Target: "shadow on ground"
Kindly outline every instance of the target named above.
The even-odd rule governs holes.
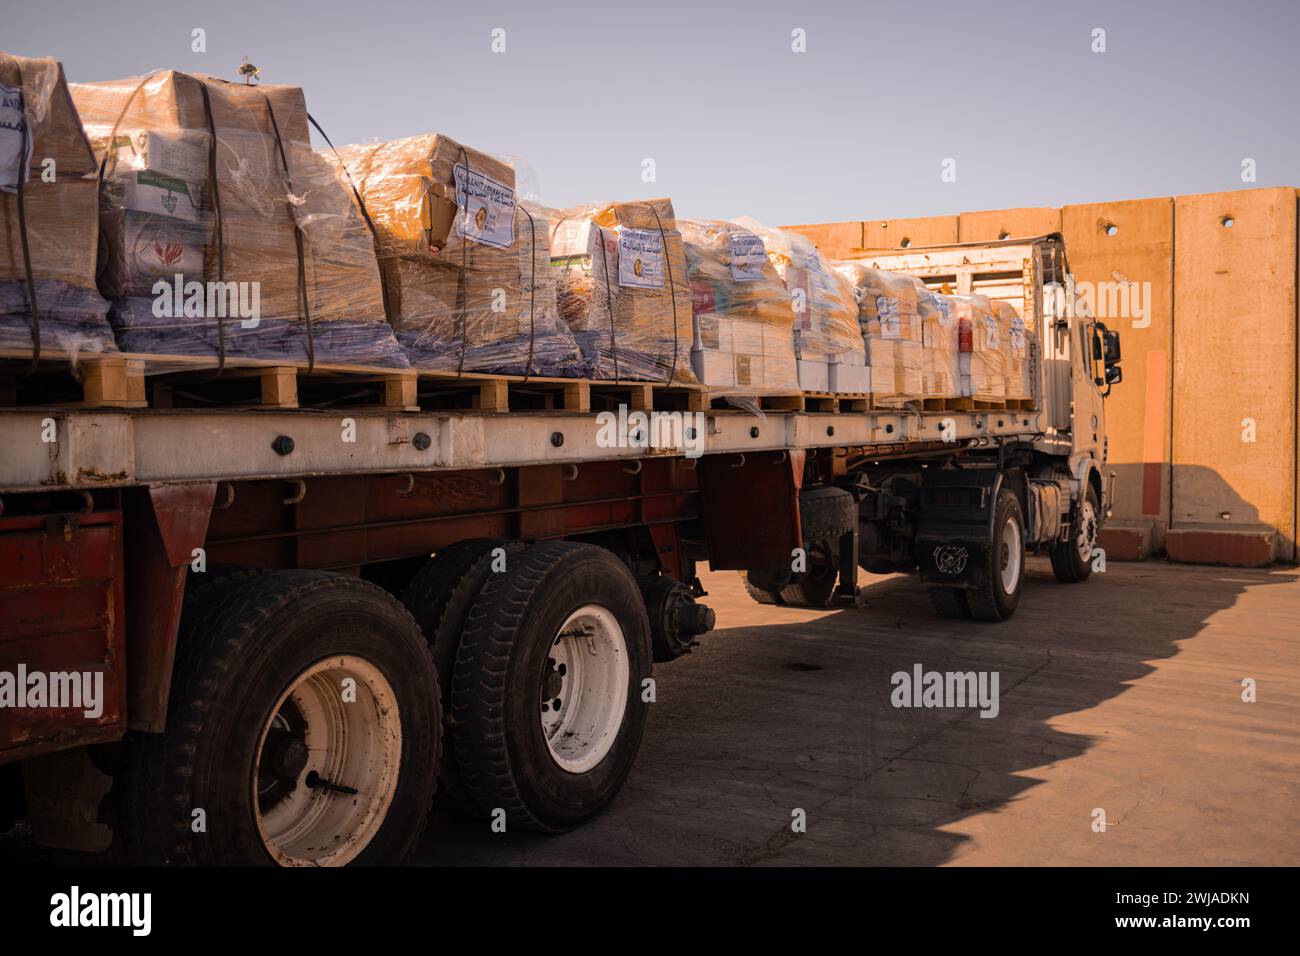
[[[1010,623],[995,625],[940,620],[933,615],[922,587],[909,576],[876,577],[865,589],[866,607],[820,613],[751,604],[733,575],[713,574],[705,583],[721,622],[736,624],[709,635],[691,656],[656,668],[657,699],[640,756],[624,792],[607,813],[571,834],[492,833],[485,823],[438,815],[425,837],[418,860],[431,864],[625,864],[629,865],[880,864],[927,866],[949,862],[969,837],[953,831],[974,815],[1004,811],[1042,782],[1036,771],[1078,758],[1112,732],[1103,718],[1094,733],[1064,732],[1052,724],[1123,694],[1200,634],[1211,616],[1232,607],[1247,588],[1298,582],[1292,573],[1120,563],[1083,585],[1058,585],[1045,562],[1033,560],[1019,611]],[[998,671],[1002,711],[996,719],[980,719],[974,710],[893,708],[890,675],[918,663],[938,671]],[[1084,792],[1068,810],[1072,819],[1025,822],[1025,837],[1041,847],[1031,859],[1051,865],[1056,834],[1068,826],[1086,835],[1094,793]],[[1084,789],[1108,793],[1112,804],[1123,802],[1123,781],[1088,779]],[[795,836],[790,826],[794,809],[807,811],[808,832]]]

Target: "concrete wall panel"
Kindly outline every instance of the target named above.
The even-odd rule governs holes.
[[[1296,193],[1287,187],[1177,197],[1175,201],[1175,273],[1172,519],[1175,527],[1247,531],[1271,528],[1278,531],[1280,558],[1294,555],[1296,490]]]

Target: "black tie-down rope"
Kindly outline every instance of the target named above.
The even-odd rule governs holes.
[[[32,327],[33,353],[31,364],[21,379],[26,379],[37,370],[41,354],[40,325],[39,312],[30,253],[29,237],[26,223],[24,181],[29,173],[30,163],[28,155],[31,133],[30,122],[27,117],[25,96],[21,66],[13,59],[19,90],[19,107],[21,112],[22,132],[21,150],[16,171],[16,197],[21,245]]]
[[[329,146],[350,185],[362,216],[371,234],[375,250],[377,264],[383,260],[382,248],[377,229],[367,209],[361,193],[333,143],[318,122],[308,113],[307,119]],[[381,273],[380,280],[382,301],[386,320],[392,325],[394,318],[390,303],[387,283]]]
[[[657,210],[652,203],[644,203],[654,214],[661,238],[662,251],[666,265],[670,297],[672,302],[674,342],[672,366],[670,368],[670,374],[665,384],[670,386],[674,378],[679,349],[678,316],[674,282],[670,256],[667,246],[667,238]]]
[[[596,227],[602,256],[602,268],[604,273],[607,304],[607,310],[609,318],[611,341],[611,350],[613,355],[615,376],[614,381],[617,385],[621,380],[619,365],[618,352],[610,276],[603,228],[593,223]]]
[[[463,215],[466,224],[461,237],[462,254],[457,296],[457,307],[460,329],[460,347],[457,370],[457,378],[462,377],[464,369],[464,362],[467,344],[468,280],[468,244],[469,185],[471,168],[468,154],[463,145],[457,144],[460,154],[464,158],[465,170],[464,199]],[[453,196],[455,191],[455,163],[453,163],[452,174]],[[453,219],[452,231],[455,232],[455,221],[463,214],[458,210]],[[432,207],[430,207],[430,241],[432,245]]]
[[[293,187],[290,170],[282,138],[269,96],[263,91],[259,91],[264,99],[281,160],[283,169],[287,208],[293,225],[296,245],[299,293],[306,326],[308,361],[308,373],[314,369],[315,361],[313,321],[310,307],[305,268],[304,239],[292,201]]]
[[[530,281],[529,348],[524,377],[525,382],[530,376],[532,371],[534,356],[535,324],[536,253],[536,231],[534,218],[523,205],[518,205],[518,209],[524,213],[528,218],[530,229]]]

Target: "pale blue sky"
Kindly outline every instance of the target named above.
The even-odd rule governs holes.
[[[406,0],[259,2],[5,0],[0,47],[9,52],[60,58],[71,81],[116,78],[167,66],[232,77],[245,55],[262,68],[263,81],[303,85],[310,109],[337,144],[440,130],[484,150],[521,156],[534,168],[544,201],[556,205],[669,195],[682,216],[724,218],[749,215],[770,223],[923,215],[1022,205],[1047,205],[1242,188],[1241,160],[1255,159],[1259,186],[1299,184],[1300,0],[1196,0],[912,2],[624,2],[413,2]],[[207,54],[191,53],[189,32],[207,30]],[[941,162],[951,156],[957,163],[957,182],[941,182]],[[791,30],[806,30],[807,53],[791,53]],[[1107,53],[1091,52],[1093,28],[1106,29]],[[642,183],[642,159],[655,159],[658,182]],[[491,32],[506,30],[506,53],[491,52]]]

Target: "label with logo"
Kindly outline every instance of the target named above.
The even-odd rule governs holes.
[[[619,233],[619,286],[660,289],[664,288],[664,246],[662,234],[656,230],[644,230],[624,228]]]
[[[24,101],[21,89],[0,85],[0,191],[16,192],[20,173],[25,184],[30,178],[30,165],[34,146],[33,137],[27,132],[28,128],[24,107]],[[27,146],[24,151],[24,138]]]
[[[514,242],[515,226],[515,193],[513,189],[482,173],[457,164],[454,168],[455,200],[458,210],[455,228],[457,235],[469,241],[502,249],[509,249]]]
[[[756,281],[763,278],[763,267],[767,260],[765,247],[760,237],[749,233],[737,233],[730,236],[730,248],[731,258],[730,267],[733,280],[737,282]]]
[[[145,170],[133,174],[126,182],[125,204],[128,209],[167,217],[187,222],[199,222],[202,202],[198,186],[155,172]]]

